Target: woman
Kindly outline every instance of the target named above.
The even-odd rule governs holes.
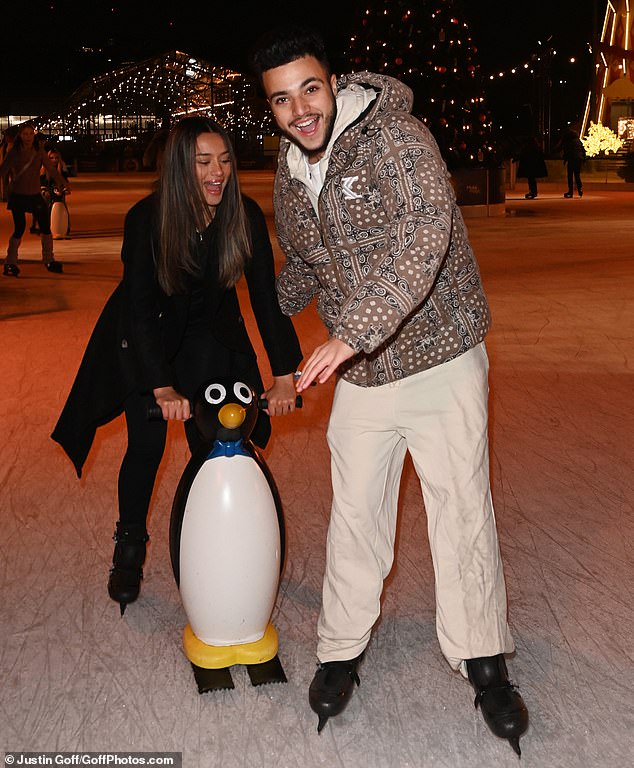
[[[62,273],[62,264],[54,259],[53,242],[50,225],[50,208],[41,195],[40,174],[42,165],[54,179],[59,189],[66,193],[70,190],[68,183],[50,161],[43,147],[35,144],[35,129],[33,123],[27,122],[22,125],[11,149],[0,166],[0,177],[11,177],[11,189],[8,196],[8,208],[13,215],[14,231],[9,240],[8,248],[3,270],[5,276],[17,277],[20,272],[17,262],[20,243],[26,227],[26,213],[33,213],[41,235],[42,259],[47,269],[54,273]]]
[[[220,125],[203,117],[184,118],[171,130],[163,155],[157,191],[136,204],[126,215],[122,253],[123,279],[106,304],[93,332],[76,379],[52,437],[61,444],[73,462],[79,477],[97,427],[125,411],[128,443],[118,479],[119,517],[115,533],[115,547],[108,587],[111,598],[120,603],[121,611],[138,597],[147,540],[146,520],[155,478],[163,454],[168,420],[182,420],[192,453],[200,442],[188,405],[202,382],[213,376],[237,376],[264,391],[254,351],[242,320],[235,285],[245,273],[250,299],[274,377],[273,385],[265,392],[270,416],[294,411],[296,393],[292,376],[302,356],[291,321],[281,313],[276,299],[273,256],[264,215],[254,200],[240,194],[233,148]],[[251,438],[263,448],[271,432],[267,414],[262,413]],[[165,420],[157,422],[147,421],[147,408],[156,401]]]

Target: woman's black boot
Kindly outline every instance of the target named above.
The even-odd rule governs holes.
[[[140,583],[143,576],[142,569],[146,554],[146,544],[149,539],[145,526],[125,525],[118,521],[114,537],[115,545],[113,557],[113,564],[109,574],[108,589],[109,595],[114,601],[119,602],[122,617],[128,603],[134,602],[138,597],[140,590]]]
[[[466,660],[468,678],[476,691],[475,706],[480,708],[486,723],[495,735],[508,740],[517,754],[521,755],[519,737],[528,729],[528,712],[524,702],[516,687],[509,681],[505,660],[501,653],[495,656],[475,658]]]
[[[309,702],[312,709],[318,716],[318,733],[322,730],[329,717],[337,715],[342,712],[350,699],[355,685],[359,686],[360,682],[357,672],[357,667],[362,658],[363,654],[351,660],[320,663],[309,689]]]

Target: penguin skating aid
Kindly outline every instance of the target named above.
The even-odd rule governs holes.
[[[199,693],[234,687],[229,667],[238,664],[246,665],[252,685],[287,681],[277,654],[278,638],[270,619],[275,604],[284,555],[284,524],[279,494],[266,464],[249,439],[258,415],[258,401],[255,391],[245,383],[229,379],[217,379],[202,386],[193,403],[193,418],[205,442],[189,461],[177,488],[170,523],[170,551],[174,575],[179,588],[188,622],[183,635],[184,652],[192,665]]]

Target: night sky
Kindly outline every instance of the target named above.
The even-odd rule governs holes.
[[[163,12],[148,13],[148,9],[159,8],[161,4],[135,1],[71,0],[32,1],[3,3],[2,41],[0,48],[0,101],[12,97],[50,94],[56,96],[67,95],[89,77],[107,70],[112,63],[138,60],[176,49],[204,58],[212,63],[245,71],[248,49],[262,30],[282,20],[308,21],[321,28],[330,45],[333,68],[340,73],[345,67],[344,52],[346,44],[367,4],[354,0],[319,0],[315,3],[287,2],[280,0],[261,2],[257,14],[247,9],[254,3],[232,0],[226,3],[174,2]],[[466,17],[477,45],[483,71],[491,71],[521,63],[549,36],[562,55],[580,55],[593,33],[593,11],[601,24],[606,0],[538,0],[522,3],[505,0],[463,0]]]

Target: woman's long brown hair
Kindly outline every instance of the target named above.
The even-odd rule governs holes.
[[[231,171],[222,199],[215,212],[219,262],[219,280],[224,287],[231,287],[237,283],[251,254],[249,229],[240,191],[234,150],[224,129],[213,120],[202,117],[185,117],[171,129],[161,160],[158,188],[159,198],[159,243],[157,265],[158,282],[168,296],[183,291],[185,287],[185,275],[195,273],[199,267],[195,260],[196,242],[209,223],[209,211],[195,171],[197,137],[205,132],[219,134],[224,141],[231,160]]]

